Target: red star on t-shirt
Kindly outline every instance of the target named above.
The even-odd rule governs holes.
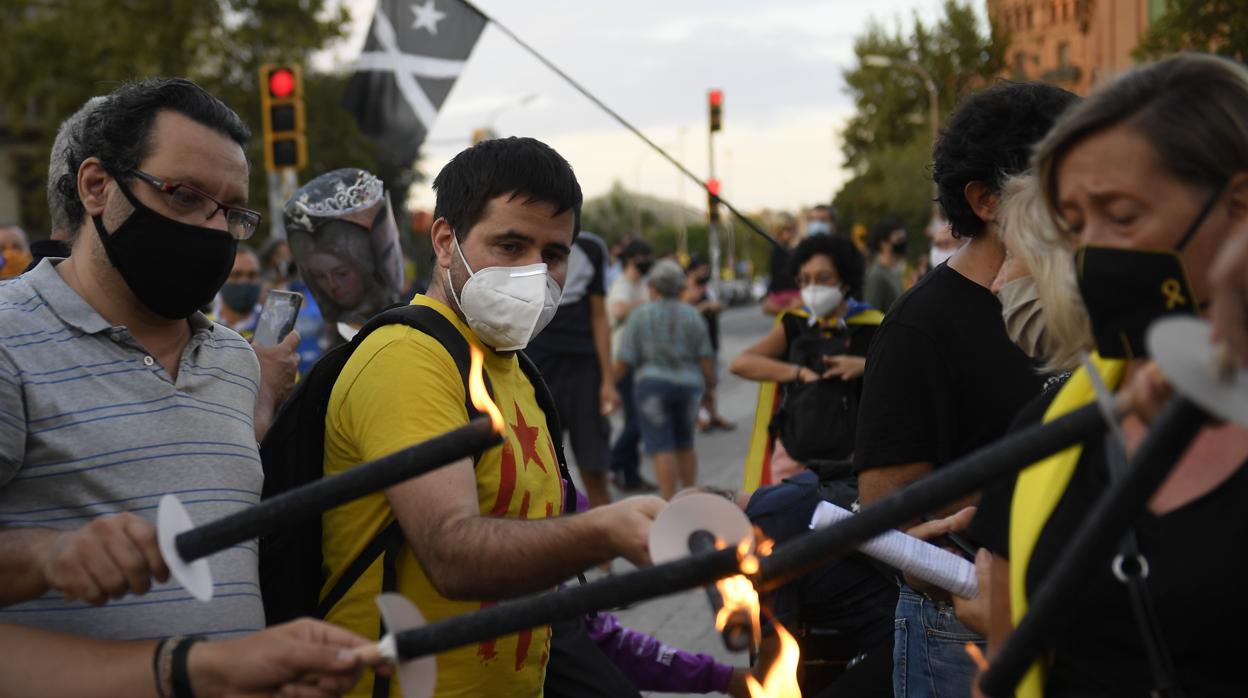
[[[547,472],[546,466],[541,460],[537,450],[537,441],[540,429],[536,426],[529,427],[525,421],[523,413],[517,402],[515,408],[515,413],[518,424],[512,424],[511,428],[519,441],[522,453],[522,463],[526,469],[531,458],[543,472]]]

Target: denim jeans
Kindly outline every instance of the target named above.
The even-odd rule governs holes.
[[[896,698],[964,698],[970,694],[977,667],[967,654],[964,646],[968,642],[975,642],[986,649],[983,639],[964,626],[955,616],[952,603],[934,601],[919,594],[907,586],[902,586],[896,608],[893,677],[894,694]]]

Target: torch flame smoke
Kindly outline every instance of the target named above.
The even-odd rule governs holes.
[[[800,655],[798,644],[791,634],[777,621],[774,626],[780,643],[780,653],[769,669],[761,685],[753,676],[746,676],[746,682],[751,698],[801,698],[801,693],[796,676]]]
[[[499,434],[505,434],[505,422],[500,410],[491,398],[485,384],[483,374],[483,351],[474,345],[470,345],[470,356],[469,391],[472,404],[480,411],[489,415],[494,431]]]

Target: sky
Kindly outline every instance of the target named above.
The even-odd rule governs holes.
[[[913,13],[928,21],[941,15],[942,0],[565,0],[476,0],[477,7],[526,41],[701,177],[708,176],[707,91],[716,87],[724,92],[723,130],[715,136],[716,166],[724,197],[740,208],[793,210],[830,200],[846,179],[838,134],[854,107],[843,86],[842,71],[854,63],[853,42],[873,17],[888,27],[909,26]],[[606,192],[616,180],[629,189],[705,207],[705,198],[697,186],[491,24],[482,35],[427,138],[420,167],[430,180],[455,153],[468,146],[473,128],[491,125],[499,135],[529,135],[550,144],[572,164],[587,199]],[[314,59],[319,67],[347,68],[359,53],[371,21],[376,0],[347,0],[353,18],[350,37]],[[432,208],[433,194],[427,185],[417,185],[409,205]],[[434,0],[439,7],[455,0]]]

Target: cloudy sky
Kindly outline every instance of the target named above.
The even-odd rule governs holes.
[[[940,15],[941,0],[587,0],[476,0],[477,6],[525,40],[701,176],[707,173],[706,91],[714,86],[725,91],[724,128],[716,137],[717,167],[726,197],[740,207],[794,209],[830,199],[844,181],[837,133],[852,108],[840,74],[853,60],[852,42],[872,16],[889,25],[908,22],[913,12],[927,20]],[[432,177],[452,155],[468,145],[472,128],[491,125],[501,135],[529,135],[550,143],[572,163],[587,196],[601,194],[617,179],[628,188],[704,206],[704,199],[692,182],[682,182],[678,172],[497,29],[488,25],[426,140],[422,169]],[[354,20],[350,39],[317,59],[322,65],[347,66],[361,50],[376,0],[349,1]],[[432,191],[422,187],[415,192],[416,204],[432,207]],[[439,7],[454,0],[434,0]]]

